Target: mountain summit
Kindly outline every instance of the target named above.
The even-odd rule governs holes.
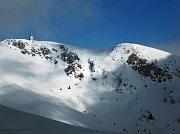
[[[101,50],[90,50],[71,46],[59,43],[53,42],[18,39],[8,39],[0,42],[0,104],[9,108],[54,120],[75,126],[96,130],[114,134],[115,133],[146,134],[155,134],[159,133],[170,134],[176,134],[180,132],[180,57],[160,50],[136,44],[128,43],[120,44],[111,49]],[[4,120],[4,124],[0,122],[0,132],[5,129],[9,129],[6,125]],[[91,133],[84,130],[84,132]],[[90,132],[95,133],[95,131]]]

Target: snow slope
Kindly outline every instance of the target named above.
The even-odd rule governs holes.
[[[120,44],[112,49],[102,50],[89,50],[66,45],[54,42],[37,41],[33,41],[22,39],[10,39],[0,42],[0,104],[4,106],[31,114],[40,116],[60,122],[61,124],[66,123],[75,126],[87,128],[93,130],[108,132],[127,133],[133,134],[138,133],[145,133],[150,134],[162,133],[167,134],[172,133],[176,134],[180,132],[180,69],[180,57],[171,54],[163,51],[135,44],[126,43]],[[3,122],[0,127],[3,130],[5,126]]]
[[[118,133],[109,132],[105,132],[94,130],[78,127],[66,124],[56,121],[40,116],[23,112],[8,108],[4,106],[0,105],[0,129],[0,133],[3,134],[62,134],[60,133],[65,134],[116,134]]]

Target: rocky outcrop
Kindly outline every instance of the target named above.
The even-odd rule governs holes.
[[[127,61],[126,61],[130,66],[132,69],[136,71],[143,76],[148,77],[150,77],[152,81],[160,82],[158,83],[164,82],[168,80],[170,81],[173,77],[173,75],[170,71],[169,73],[169,69],[168,67],[164,65],[164,68],[158,67],[158,66],[155,62],[147,63],[147,59],[144,59],[137,56],[138,55],[134,53],[129,56]]]

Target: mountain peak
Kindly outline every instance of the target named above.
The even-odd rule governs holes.
[[[112,49],[104,50],[91,50],[70,46],[63,44],[54,42],[19,39],[8,39],[0,43],[0,75],[0,104],[18,110],[43,116],[47,118],[77,126],[89,128],[102,131],[133,133],[145,132],[150,133],[157,133],[159,132],[168,134],[174,132],[180,132],[178,119],[178,115],[180,99],[179,83],[180,77],[180,59],[179,57],[163,51],[137,44],[127,43],[120,44]],[[171,111],[178,112],[175,114]]]

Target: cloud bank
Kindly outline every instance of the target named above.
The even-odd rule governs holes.
[[[162,50],[166,51],[167,52],[171,53],[175,55],[180,56],[180,41],[175,41],[173,42],[172,42],[164,44],[159,44],[155,45],[156,48]]]
[[[1,31],[0,32],[1,37],[7,38],[23,36],[19,33],[24,33],[28,31],[29,29],[29,32],[36,29],[37,31],[37,35],[44,37],[44,38],[48,36],[52,36],[53,32],[54,28],[53,30],[54,25],[65,25],[65,23],[75,23],[78,21],[93,19],[98,18],[96,12],[100,9],[96,8],[96,2],[93,0],[60,0],[62,1],[56,0],[5,0],[1,0],[0,3],[0,18],[1,16],[0,27]]]

